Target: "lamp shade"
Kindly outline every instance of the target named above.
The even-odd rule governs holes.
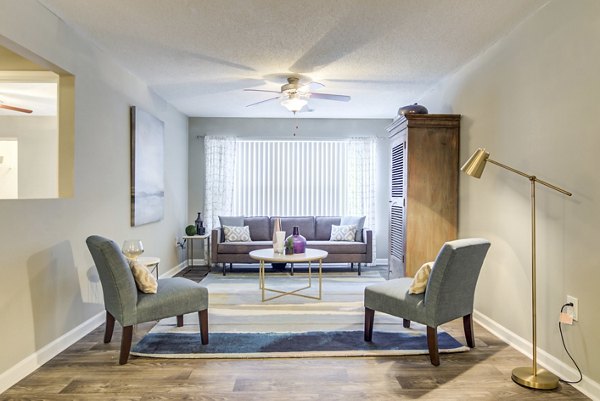
[[[482,148],[479,148],[467,161],[461,168],[461,171],[465,172],[468,175],[476,178],[480,178],[486,165],[486,163],[489,157],[489,152]]]
[[[281,101],[281,105],[288,109],[290,111],[295,113],[301,110],[308,102],[305,96],[298,93],[291,93],[286,95],[284,94]]]

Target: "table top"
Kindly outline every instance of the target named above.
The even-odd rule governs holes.
[[[155,265],[160,263],[160,259],[159,257],[149,256],[143,256],[145,257],[139,256],[136,260],[142,264],[148,266],[150,266]]]
[[[267,249],[261,249],[252,251],[248,254],[252,259],[265,261],[266,262],[284,262],[288,263],[305,262],[317,260],[326,258],[328,254],[326,251],[308,248],[305,251],[305,253],[289,255],[281,254],[275,254],[273,248],[269,248]]]
[[[181,237],[184,239],[205,239],[210,237],[210,234],[208,233],[201,235],[195,235],[191,236],[185,235]]]

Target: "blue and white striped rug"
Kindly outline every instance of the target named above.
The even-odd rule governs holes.
[[[366,272],[361,277],[352,272],[328,273],[323,277],[323,299],[319,301],[300,297],[286,296],[267,302],[261,302],[257,274],[231,274],[225,277],[220,274],[210,274],[201,282],[209,288],[209,344],[204,346],[200,342],[197,314],[186,315],[184,327],[176,327],[175,318],[163,319],[140,341],[132,348],[132,355],[168,358],[240,358],[405,355],[427,354],[426,327],[413,323],[410,329],[403,328],[401,319],[379,313],[375,314],[373,342],[365,342],[363,338],[364,311],[363,304],[364,286],[385,280],[377,273]],[[267,287],[289,290],[305,285],[305,278],[297,274],[293,277],[286,273],[267,274]],[[468,349],[447,333],[440,330],[438,337],[440,352],[462,352]],[[317,292],[316,281],[313,277],[313,287],[307,290],[312,296]]]

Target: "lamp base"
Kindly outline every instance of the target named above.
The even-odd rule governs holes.
[[[512,380],[518,384],[530,388],[535,389],[550,390],[558,387],[559,379],[556,375],[544,369],[537,369],[537,374],[534,376],[532,367],[519,367],[512,370]]]

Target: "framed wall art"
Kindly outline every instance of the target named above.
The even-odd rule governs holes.
[[[152,115],[136,106],[131,106],[131,226],[137,226],[162,220],[164,212],[164,123]]]

